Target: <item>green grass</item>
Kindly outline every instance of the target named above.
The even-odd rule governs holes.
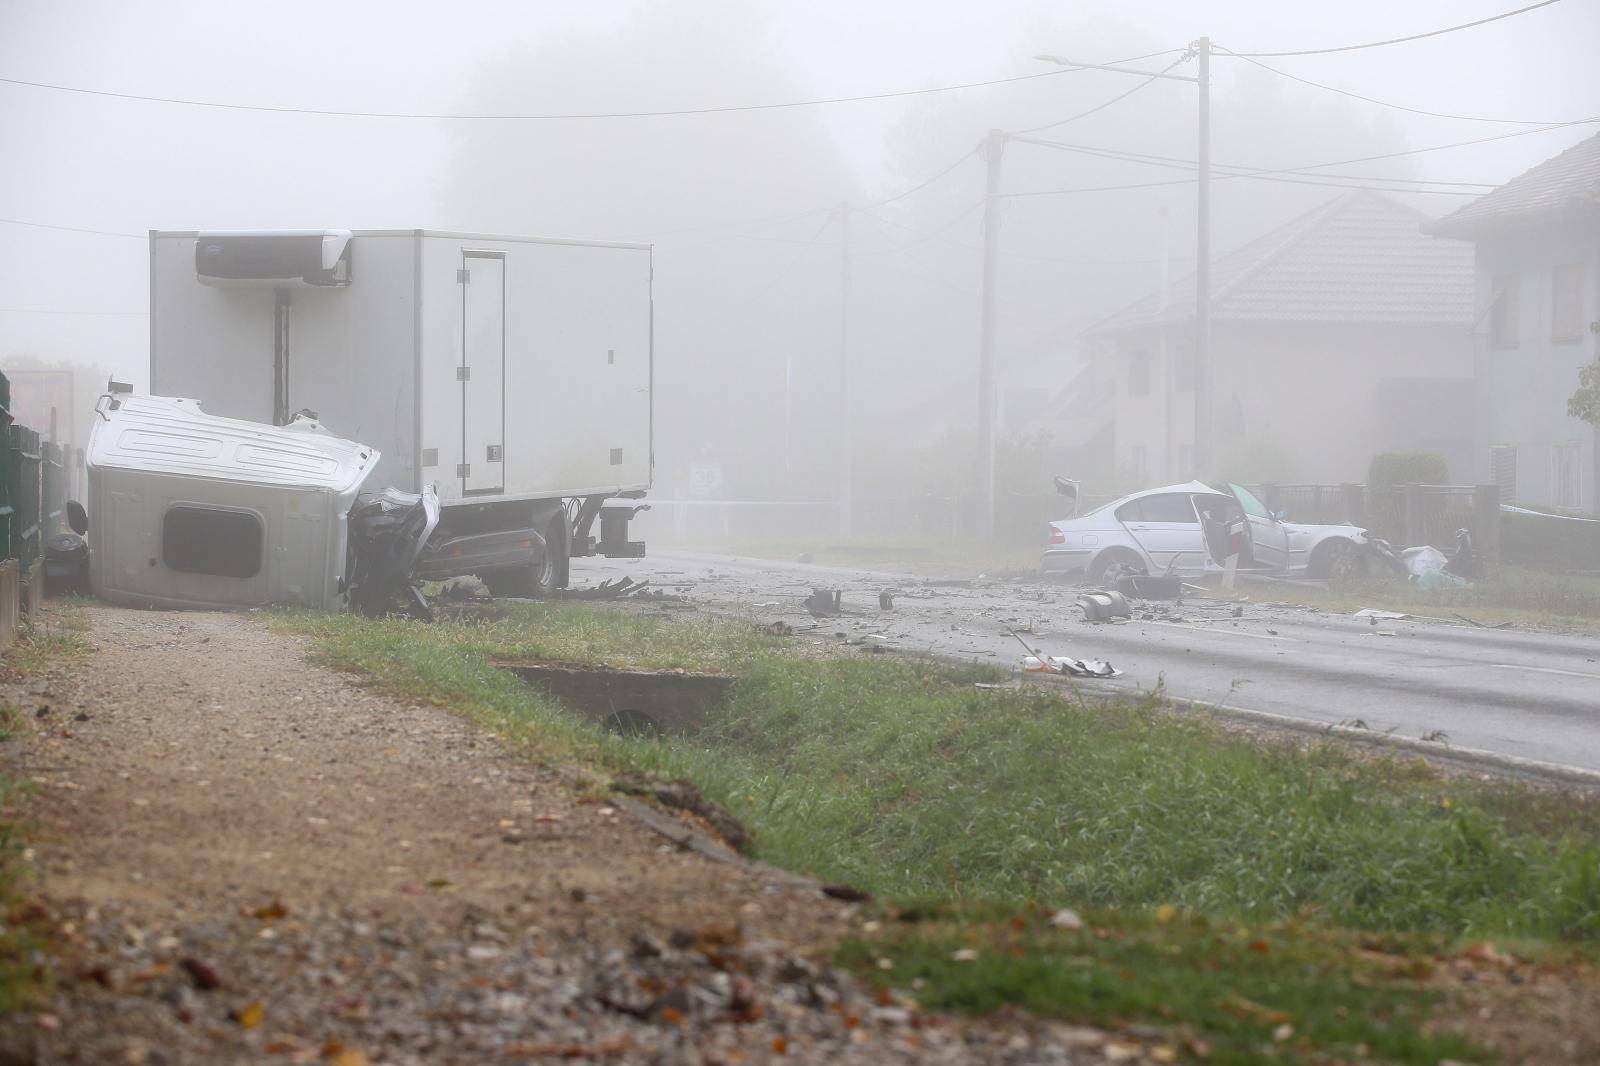
[[[1042,910],[916,908],[902,913],[880,936],[846,941],[838,957],[876,984],[915,989],[922,1005],[941,1011],[984,1013],[1014,1004],[1039,1015],[1083,1023],[1115,1020],[1163,1026],[1169,1048],[1218,1064],[1300,1062],[1310,1053],[1432,1066],[1441,1060],[1484,1061],[1491,1057],[1457,1033],[1429,1032],[1426,1023],[1441,1006],[1443,994],[1425,983],[1432,974],[1434,945],[1421,940],[1373,953],[1360,938],[1290,922],[1268,928],[1221,925],[1196,916],[1177,916],[1164,923],[1148,912],[1087,912],[1082,930],[1056,929]]]
[[[1065,905],[1094,913],[1118,935],[1085,947],[1049,939],[981,967],[947,967],[950,938],[992,935],[981,919],[895,933],[893,944],[848,948],[845,957],[861,965],[864,951],[893,953],[897,988],[913,958],[931,1005],[984,1011],[1004,1001],[1087,1020],[1145,1017],[1161,1003],[1155,1021],[1194,1026],[1247,1061],[1258,1026],[1226,1014],[1207,1023],[1199,991],[1185,1007],[1179,990],[1209,980],[1289,1014],[1318,1047],[1364,1042],[1400,1062],[1475,1057],[1443,1040],[1430,1044],[1415,1023],[1432,1002],[1421,989],[1395,991],[1392,1004],[1372,1009],[1357,960],[1338,944],[1355,934],[1443,943],[1490,938],[1534,950],[1600,948],[1600,804],[1440,774],[1418,761],[1377,758],[1336,744],[1262,745],[1167,711],[1154,696],[1140,702],[1084,700],[1036,688],[977,689],[996,672],[908,659],[807,653],[808,644],[758,634],[748,625],[690,617],[649,617],[585,604],[519,606],[494,623],[433,625],[310,614],[277,615],[273,625],[314,635],[329,661],[366,672],[396,692],[453,706],[498,730],[532,758],[589,766],[595,782],[622,770],[688,777],[754,831],[756,857],[895,900],[926,899],[1023,916]],[[611,737],[569,716],[491,663],[501,657],[719,670],[739,675],[728,704],[694,737],[648,741]],[[1281,958],[1242,957],[1224,933],[1238,925],[1253,943],[1266,930],[1288,929]],[[1144,929],[1151,911],[1169,906],[1189,917],[1168,929]],[[1137,977],[1121,984],[1095,969],[1103,964]]]
[[[576,605],[540,605],[487,625],[436,625],[307,614],[280,615],[277,624],[317,635],[326,654],[413,696],[464,707],[557,758],[578,755],[615,770],[648,770],[690,777],[755,830],[759,857],[887,895],[1109,907],[1171,904],[1225,919],[1279,920],[1313,910],[1329,923],[1354,929],[1600,942],[1600,818],[1593,802],[1550,803],[1517,788],[1441,778],[1413,761],[1372,758],[1339,745],[1264,747],[1164,711],[1158,701],[1079,701],[1035,688],[976,690],[973,670],[914,660],[791,655],[791,644],[728,621],[658,619]],[[729,705],[693,738],[647,742],[611,737],[569,716],[490,663],[501,657],[725,670],[740,674]]]

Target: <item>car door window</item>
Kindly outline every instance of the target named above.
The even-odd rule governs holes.
[[[1239,501],[1246,514],[1253,517],[1270,519],[1272,515],[1267,506],[1242,486],[1230,483],[1228,487]]]
[[[1142,520],[1147,522],[1199,524],[1189,494],[1185,493],[1166,493],[1145,497],[1140,502],[1142,506]]]

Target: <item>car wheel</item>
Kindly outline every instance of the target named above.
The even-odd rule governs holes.
[[[538,563],[507,570],[491,572],[481,575],[492,596],[500,597],[537,598],[551,596],[558,590],[567,586],[569,578],[569,556],[566,519],[563,512],[554,517],[544,531],[546,549]]]
[[[1315,578],[1338,579],[1364,576],[1366,572],[1366,557],[1351,540],[1343,538],[1334,538],[1323,542],[1314,550],[1307,566],[1307,576]]]
[[[1098,585],[1109,581],[1114,582],[1116,577],[1126,574],[1144,574],[1148,572],[1141,558],[1131,550],[1124,548],[1112,548],[1103,552],[1092,561],[1088,570],[1087,577],[1090,583]]]

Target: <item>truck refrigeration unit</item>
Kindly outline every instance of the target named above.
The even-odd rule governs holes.
[[[447,544],[451,572],[479,575],[496,594],[533,595],[566,585],[568,559],[573,555],[640,556],[645,545],[628,539],[627,528],[652,477],[652,260],[649,246],[425,231],[327,231],[150,232],[150,392],[194,399],[211,415],[283,425],[306,412],[343,437],[369,443],[382,455],[372,481],[415,492],[434,485],[442,508],[434,544]]]

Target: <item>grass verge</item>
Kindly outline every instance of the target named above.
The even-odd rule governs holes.
[[[977,1014],[1015,1005],[1041,1016],[1102,1025],[1107,1017],[1162,1026],[1170,1058],[1193,1057],[1219,1063],[1298,1062],[1330,1055],[1395,1063],[1478,1062],[1490,1057],[1465,1036],[1428,1025],[1446,996],[1432,984],[1436,946],[1419,939],[1374,950],[1369,939],[1298,923],[1246,927],[1212,922],[1202,917],[1120,911],[1085,913],[1080,928],[1060,928],[1040,909],[913,907],[899,912],[889,933],[843,944],[839,956],[875,982],[917,988],[924,1007]]]
[[[1002,923],[967,920],[894,934],[893,947],[847,948],[844,957],[859,964],[871,950],[896,952],[895,976],[921,977],[929,1003],[979,1011],[1007,1001],[1088,1020],[1135,1017],[1188,1026],[1220,1047],[1233,1038],[1227,1009],[1209,1021],[1178,1007],[1175,988],[1204,976],[1218,994],[1257,1003],[1264,960],[1225,937],[1201,961],[1200,944],[1211,928],[1238,927],[1247,946],[1274,928],[1295,926],[1267,1011],[1291,1011],[1304,1039],[1443,1055],[1452,1049],[1421,1037],[1430,994],[1405,992],[1371,1024],[1395,1030],[1392,1039],[1334,1024],[1340,1010],[1367,1014],[1351,937],[1482,939],[1592,949],[1600,940],[1600,809],[1593,803],[1438,774],[1417,761],[1376,758],[1335,745],[1264,746],[1164,710],[1158,699],[1106,702],[1028,688],[978,689],[994,672],[912,660],[808,654],[805,643],[767,636],[732,622],[557,604],[521,606],[491,623],[434,625],[304,613],[275,616],[275,626],[312,635],[328,660],[365,671],[396,692],[461,708],[544,759],[577,759],[605,773],[628,770],[687,777],[754,831],[758,858],[895,899],[933,899],[1012,915]],[[610,737],[570,717],[491,664],[500,657],[721,670],[739,675],[729,703],[695,737],[649,741]],[[945,967],[953,938],[990,936],[1042,907],[1091,911],[1119,936],[1087,942],[1036,937],[975,984],[969,967]],[[1078,979],[1104,963],[1130,985],[1116,997]],[[1142,925],[1153,913],[1189,916],[1156,935]]]

